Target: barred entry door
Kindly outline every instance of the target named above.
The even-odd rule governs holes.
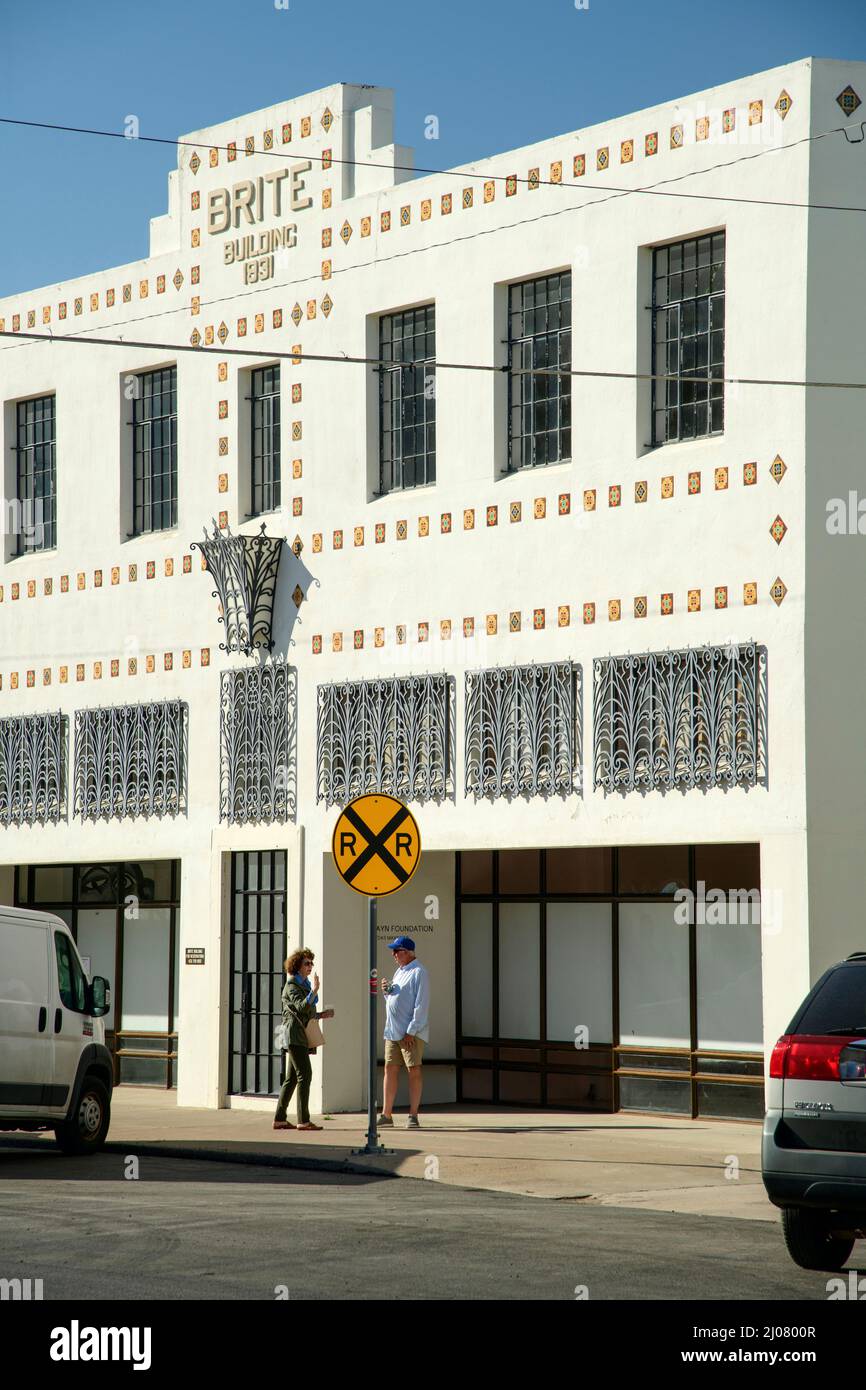
[[[284,981],[283,963],[286,955],[286,852],[282,850],[235,852],[231,858],[231,935],[229,1043],[229,1089],[232,1094],[276,1094],[281,1082],[281,1054],[273,1048],[273,1032],[282,1015],[281,994]]]

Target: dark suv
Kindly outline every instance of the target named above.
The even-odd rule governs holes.
[[[866,1236],[866,952],[859,952],[827,970],[813,988],[772,1052],[762,1144],[762,1176],[769,1198],[781,1208],[786,1245],[793,1260],[805,1269],[839,1270],[851,1255],[855,1239]]]

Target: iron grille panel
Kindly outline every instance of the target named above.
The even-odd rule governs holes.
[[[220,727],[220,818],[232,823],[285,821],[294,816],[296,808],[295,732],[296,728],[296,672],[282,661],[268,665],[224,671],[221,678]]]
[[[451,790],[451,714],[453,683],[448,675],[441,673],[365,681],[352,681],[318,686],[317,757],[317,801],[325,800],[326,805],[344,803],[363,793],[384,792],[404,800],[426,801],[444,798]]]
[[[66,817],[66,719],[59,711],[43,714],[0,718],[0,825],[13,825],[55,822]]]
[[[74,813],[84,819],[162,815],[176,815],[186,811],[186,751],[187,705],[181,700],[84,709],[76,712]]]
[[[752,643],[595,659],[594,668],[594,785],[608,791],[713,787],[753,786],[766,781],[766,651]]]
[[[498,797],[545,795],[581,791],[580,667],[568,662],[489,668],[465,674],[465,790],[467,795]]]

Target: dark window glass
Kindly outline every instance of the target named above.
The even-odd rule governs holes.
[[[763,1120],[765,1108],[764,1086],[697,1081],[697,1096],[698,1114],[705,1117]]]
[[[177,525],[177,377],[176,366],[138,375],[133,406],[133,531],[136,535],[169,528]]]
[[[612,874],[611,851],[606,848],[563,848],[547,850],[546,857],[547,892],[552,894],[569,893],[577,894],[610,893],[612,889]]]
[[[17,514],[14,520],[17,538],[17,555],[54,548],[57,543],[56,514],[56,479],[55,396],[50,396],[19,402],[17,406]]]
[[[671,894],[679,887],[688,887],[688,848],[684,846],[639,846],[620,848],[619,853],[619,879],[618,890],[620,894]]]
[[[571,272],[564,272],[509,286],[509,301],[507,353],[508,371],[508,465],[511,470],[544,465],[570,459],[571,453]]]
[[[671,441],[696,438],[722,432],[724,425],[724,345],[725,233],[719,232],[657,249],[653,252],[652,336],[652,436],[655,446]]]
[[[695,852],[696,880],[705,884],[706,891],[717,888],[727,891],[745,890],[749,891],[760,888],[760,847],[754,844],[697,845]]]
[[[462,851],[460,858],[461,892],[465,894],[487,894],[493,891],[493,851]]]
[[[58,973],[59,994],[63,1003],[67,1008],[83,1013],[85,1006],[85,983],[82,970],[68,937],[58,931],[55,935],[55,945]]]
[[[832,1030],[845,1029],[858,1029],[866,1027],[866,961],[841,965],[830,974],[806,1007],[795,1028],[791,1027],[788,1031],[800,1034],[826,1034]]]
[[[538,893],[540,885],[540,853],[536,850],[512,850],[500,852],[498,857],[499,865],[499,893],[504,894],[523,894]]]
[[[384,493],[435,482],[436,447],[435,348],[435,305],[426,305],[380,318],[379,364],[380,388],[380,492]]]
[[[254,370],[251,374],[251,514],[255,515],[279,508],[281,499],[280,425],[280,366],[277,364]]]

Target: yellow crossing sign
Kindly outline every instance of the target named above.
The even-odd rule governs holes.
[[[414,874],[420,860],[421,844],[419,828],[411,812],[402,802],[386,794],[370,794],[358,798],[347,804],[339,817],[333,833],[332,850],[336,868],[345,882],[356,891],[370,897],[386,896],[402,888]]]

